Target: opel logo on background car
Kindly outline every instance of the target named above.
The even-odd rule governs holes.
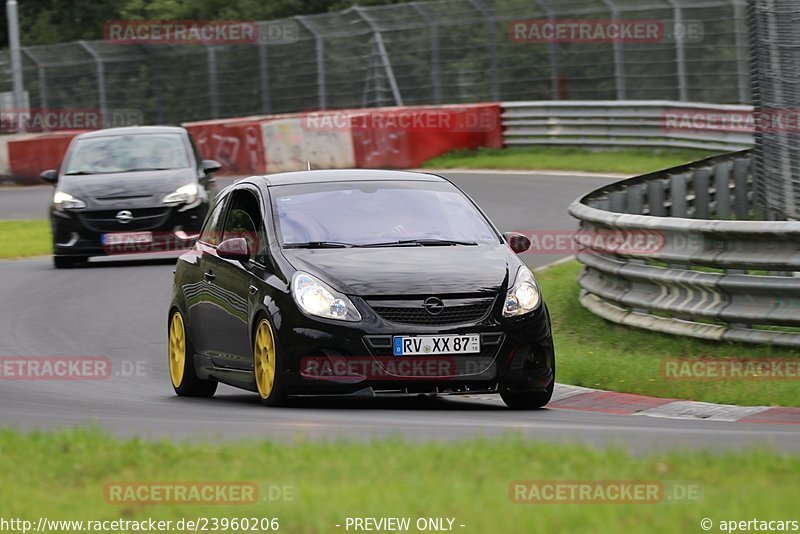
[[[115,218],[122,224],[126,224],[133,220],[133,215],[130,211],[126,210],[122,210],[117,213]]]
[[[436,297],[430,297],[425,300],[423,305],[426,311],[431,315],[439,315],[443,311],[444,307],[444,303],[440,298]]]

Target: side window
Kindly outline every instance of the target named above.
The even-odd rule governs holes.
[[[214,246],[218,245],[221,240],[223,218],[224,208],[227,203],[226,197],[224,198],[215,205],[207,219],[198,241]]]
[[[247,240],[251,251],[251,259],[260,263],[265,263],[266,257],[266,239],[263,220],[257,196],[253,192],[241,189],[233,192],[230,207],[224,229],[223,240],[241,236]]]

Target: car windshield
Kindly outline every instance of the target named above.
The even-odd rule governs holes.
[[[189,166],[187,148],[180,134],[134,134],[81,139],[77,141],[70,152],[65,174],[70,175],[112,173],[185,168]]]
[[[446,182],[375,182],[354,181],[323,184],[302,184],[271,187],[273,207],[284,246],[325,246],[460,245],[499,243],[499,238],[481,213],[458,189]]]

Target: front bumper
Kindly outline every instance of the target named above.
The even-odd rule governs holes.
[[[349,394],[370,388],[375,394],[452,393],[523,391],[543,391],[552,385],[555,379],[555,358],[549,316],[545,304],[527,317],[510,320],[494,320],[490,318],[476,324],[437,329],[397,325],[380,321],[372,324],[367,331],[327,322],[323,326],[314,320],[282,325],[278,332],[282,361],[282,378],[289,394],[300,395]],[[445,334],[479,334],[481,338],[481,352],[471,355],[412,356],[393,356],[391,348],[393,335],[441,335]]]
[[[207,203],[199,201],[191,205],[130,209],[134,219],[125,224],[119,222],[112,214],[121,210],[51,210],[51,224],[54,256],[79,256],[83,257],[187,250],[192,247],[201,228],[208,208]],[[103,242],[103,235],[107,234],[152,232],[152,241],[148,243],[126,240],[111,244]]]

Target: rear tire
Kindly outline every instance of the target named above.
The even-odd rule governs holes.
[[[212,397],[216,391],[218,383],[214,380],[203,380],[197,377],[194,365],[194,351],[185,330],[183,317],[179,310],[174,310],[170,317],[168,329],[168,360],[171,383],[176,394],[182,397]]]
[[[532,410],[541,408],[548,404],[552,396],[555,381],[544,391],[516,392],[511,392],[501,393],[501,397],[504,402],[510,409],[519,410]]]
[[[279,406],[284,404],[287,398],[286,391],[282,384],[279,361],[279,349],[272,325],[267,317],[263,316],[257,321],[253,336],[254,378],[259,396],[264,406]]]
[[[80,256],[53,256],[53,264],[56,269],[60,269],[73,268],[83,264],[88,260],[88,257]]]

